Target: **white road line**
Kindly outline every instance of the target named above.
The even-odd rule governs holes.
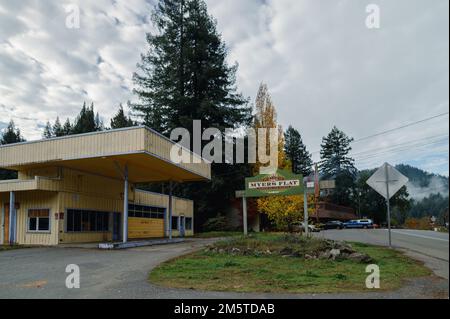
[[[421,235],[413,234],[406,232],[399,231],[393,230],[391,231],[394,233],[396,233],[409,236],[423,238],[427,239],[436,240],[440,241],[449,242],[449,239],[445,239],[433,237]]]

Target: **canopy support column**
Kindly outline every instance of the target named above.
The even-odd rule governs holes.
[[[168,216],[169,234],[169,239],[172,240],[172,224],[173,206],[172,202],[173,194],[173,183],[170,179],[169,184],[169,199]]]
[[[128,212],[129,192],[128,171],[128,167],[129,166],[125,165],[124,172],[124,199],[123,220],[123,243],[127,243],[128,239]]]
[[[16,240],[16,234],[15,236],[16,228],[16,221],[15,200],[15,194],[12,190],[10,193],[9,208],[9,243],[10,245],[14,245]]]

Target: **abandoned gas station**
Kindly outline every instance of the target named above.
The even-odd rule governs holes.
[[[0,181],[0,244],[45,245],[55,245],[69,243],[83,243],[120,241],[125,243],[131,240],[154,238],[168,238],[193,235],[193,201],[172,196],[172,186],[174,182],[178,183],[210,180],[211,165],[202,160],[198,163],[186,163],[178,164],[171,161],[170,152],[174,143],[158,133],[146,127],[137,127],[76,135],[0,146],[0,168],[18,171],[18,179],[12,180]],[[168,195],[139,190],[136,185],[153,182],[168,182]]]

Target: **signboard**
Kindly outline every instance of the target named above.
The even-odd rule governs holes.
[[[299,195],[303,193],[303,176],[294,174],[289,171],[283,170],[277,170],[277,172],[273,174],[264,174],[245,179],[245,187],[246,185],[245,196],[248,197],[278,196]]]
[[[402,174],[396,169],[388,163],[386,163],[381,167],[368,179],[367,184],[371,187],[382,196],[386,199],[387,213],[388,230],[389,238],[389,246],[392,247],[391,223],[390,198],[396,194],[400,189],[408,183],[408,178]]]
[[[402,174],[396,169],[392,166],[386,163],[372,175],[366,183],[386,199],[390,199],[404,186],[409,182],[408,178]]]

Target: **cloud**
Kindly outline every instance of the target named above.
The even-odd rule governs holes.
[[[381,10],[381,29],[371,31],[365,27],[366,3],[347,0],[332,1],[326,0],[206,0],[210,12],[217,20],[219,29],[229,48],[229,63],[239,62],[238,81],[239,89],[253,100],[261,80],[268,83],[278,110],[280,123],[285,127],[292,125],[300,131],[310,151],[314,152],[314,160],[318,160],[321,140],[335,125],[356,139],[445,112],[449,110],[448,81],[449,64],[448,15],[449,4],[447,0],[377,0]],[[1,1],[0,6],[0,87],[0,122],[5,123],[13,118],[27,139],[41,138],[43,124],[59,116],[63,119],[76,116],[83,101],[94,103],[106,122],[116,111],[117,105],[133,98],[131,78],[141,54],[146,50],[145,32],[154,31],[150,17],[155,1],[137,0],[98,0],[24,1]],[[430,137],[445,137],[449,133],[448,116],[426,123],[354,144],[353,153],[366,155],[356,156],[358,168],[375,167],[387,160],[393,164],[406,162],[431,171],[448,175],[448,143],[426,145]],[[81,29],[69,29],[65,27],[67,4],[79,4]],[[396,144],[405,147],[392,150]],[[410,143],[419,140],[423,143]]]

